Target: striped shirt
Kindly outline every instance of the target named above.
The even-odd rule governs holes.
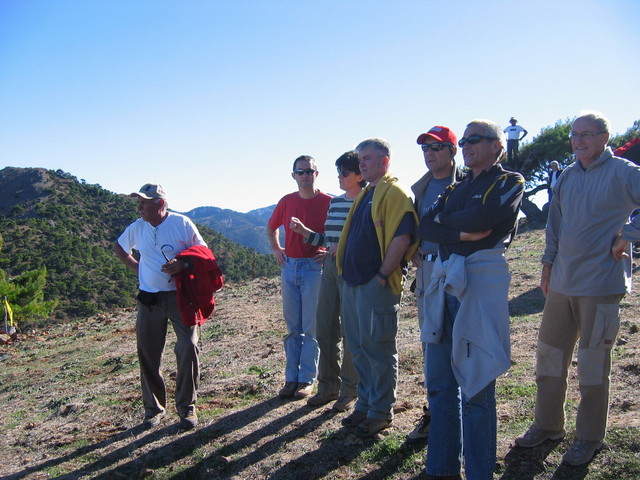
[[[344,193],[331,199],[324,227],[325,234],[312,232],[309,237],[305,242],[315,246],[324,247],[329,247],[334,244],[337,245],[347,217],[354,199],[347,199]]]

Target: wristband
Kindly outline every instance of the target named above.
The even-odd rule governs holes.
[[[388,281],[388,276],[379,271],[377,271],[376,275],[383,279],[383,280]]]

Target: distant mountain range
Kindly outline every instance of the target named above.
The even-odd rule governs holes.
[[[138,217],[135,203],[129,196],[110,192],[97,185],[90,185],[61,170],[6,167],[0,170],[0,276],[14,277],[38,269],[46,268],[46,285],[44,289],[46,300],[59,300],[61,306],[54,314],[62,316],[90,315],[111,308],[131,305],[137,286],[137,278],[112,255],[114,242],[127,226]],[[276,276],[280,269],[271,252],[267,255],[245,245],[267,243],[265,229],[270,207],[245,214],[211,207],[192,210],[192,216],[205,240],[214,252],[228,283],[263,276]],[[245,239],[241,242],[232,240],[231,236]]]
[[[266,224],[276,206],[270,206],[243,213],[211,206],[196,208],[183,213],[195,222],[210,227],[228,238],[241,245],[252,248],[261,253],[271,254],[271,248],[266,233]]]

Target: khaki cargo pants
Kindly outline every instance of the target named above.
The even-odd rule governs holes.
[[[565,424],[565,414],[564,407],[566,398],[568,369],[571,364],[574,349],[578,338],[578,373],[580,397],[576,420],[576,436],[580,439],[590,441],[600,441],[605,437],[608,411],[611,362],[611,352],[620,326],[619,303],[624,295],[596,296],[565,296],[549,290],[544,308],[537,346],[536,382],[538,387],[535,414],[535,424],[540,428],[548,430],[562,430]]]

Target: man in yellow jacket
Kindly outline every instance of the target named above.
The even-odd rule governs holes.
[[[406,266],[417,247],[415,229],[418,221],[409,192],[389,172],[391,149],[384,139],[374,138],[361,142],[356,148],[359,158],[359,166],[364,180],[370,184],[359,194],[351,208],[339,242],[336,258],[339,272],[344,280],[342,304],[345,339],[353,357],[353,361],[359,376],[358,399],[353,413],[341,421],[344,426],[356,428],[356,435],[371,437],[392,423],[398,375],[398,360],[396,340],[402,285]]]

